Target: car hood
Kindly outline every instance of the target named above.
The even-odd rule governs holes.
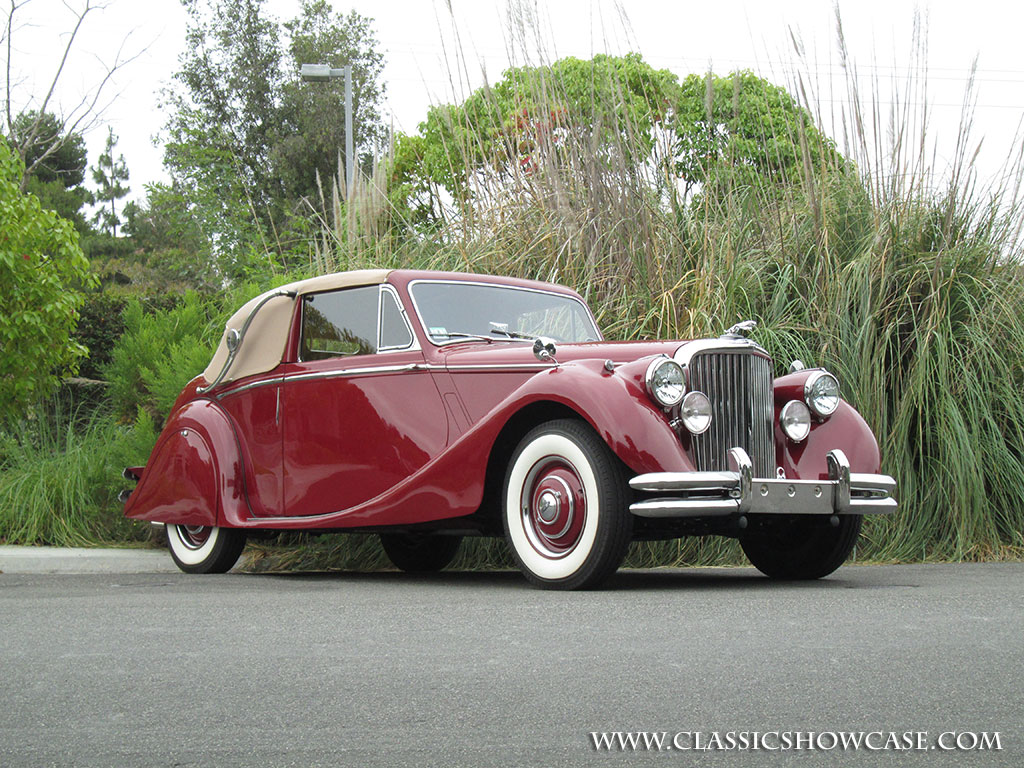
[[[686,342],[674,341],[606,342],[607,341],[557,345],[556,358],[559,364],[583,360],[610,360],[617,364],[628,363],[642,358],[661,354],[673,356],[676,350]],[[532,351],[532,344],[529,340],[484,342],[469,341],[444,347],[445,363],[451,366],[482,365],[520,365],[538,362]]]

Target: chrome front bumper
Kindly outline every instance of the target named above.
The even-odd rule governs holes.
[[[638,475],[629,481],[634,490],[660,495],[634,502],[629,509],[635,515],[652,518],[705,517],[756,514],[832,515],[837,514],[888,514],[898,507],[892,495],[896,482],[891,476],[876,474],[851,474],[848,459],[840,449],[827,454],[828,480],[804,480],[783,478],[754,478],[751,459],[741,447],[729,450],[730,464],[736,471],[661,472]]]

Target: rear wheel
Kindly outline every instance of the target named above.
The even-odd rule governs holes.
[[[834,527],[827,520],[819,518],[793,517],[777,521],[770,529],[748,534],[740,538],[741,545],[750,562],[768,577],[783,580],[808,580],[821,578],[832,573],[845,562],[857,541],[862,526],[862,515],[844,515],[839,517],[839,525]]]
[[[552,421],[535,428],[524,437],[513,455],[505,480],[503,519],[505,533],[519,567],[530,582],[544,588],[577,589],[596,586],[620,566],[626,554],[632,535],[632,517],[628,510],[628,487],[619,461],[604,442],[589,425],[581,421],[566,419]]]
[[[411,572],[436,572],[449,565],[457,553],[463,537],[457,535],[421,534],[380,534],[380,540],[385,553],[393,564],[402,571]]]
[[[181,570],[188,573],[225,573],[235,565],[246,543],[246,536],[244,531],[237,529],[212,526],[194,526],[167,524],[166,529],[167,542],[173,559]]]

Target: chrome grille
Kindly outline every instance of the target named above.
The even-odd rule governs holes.
[[[773,386],[770,360],[747,349],[725,349],[698,353],[689,361],[690,389],[704,392],[712,403],[712,419],[710,427],[705,433],[691,437],[693,457],[698,470],[728,470],[727,453],[731,447],[740,446],[750,455],[755,477],[773,477],[775,473],[775,453],[773,433]]]

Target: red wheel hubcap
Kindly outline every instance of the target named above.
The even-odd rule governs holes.
[[[204,526],[191,526],[179,525],[178,530],[183,544],[190,549],[199,549],[206,543],[210,536],[212,528]]]
[[[561,457],[545,457],[531,468],[524,481],[521,498],[522,521],[524,530],[531,544],[537,552],[546,557],[555,558],[563,557],[573,550],[578,543],[583,530],[587,512],[585,492],[582,481],[574,467]]]

